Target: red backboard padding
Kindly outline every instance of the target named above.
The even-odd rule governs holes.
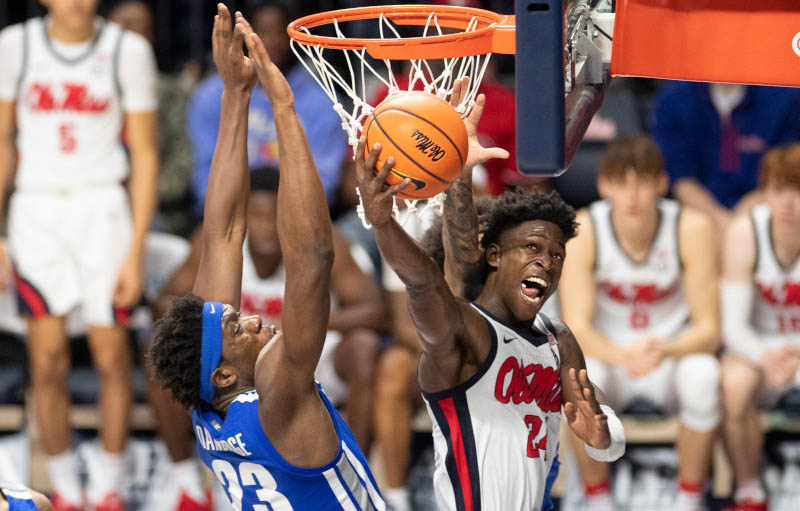
[[[743,83],[800,87],[800,0],[618,0],[614,31],[611,71],[614,76],[640,76],[682,80]]]

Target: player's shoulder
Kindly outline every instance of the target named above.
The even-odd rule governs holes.
[[[712,219],[706,213],[690,207],[682,206],[680,210],[679,223],[679,229],[682,234],[689,237],[689,239],[693,239],[698,236],[712,236],[714,228]]]
[[[9,50],[14,47],[21,47],[23,41],[24,27],[25,23],[16,23],[0,30],[0,48],[4,51]]]
[[[145,56],[150,56],[153,52],[150,42],[143,36],[131,30],[128,30],[117,24],[112,22],[108,22],[108,27],[115,30],[121,31],[120,36],[120,52],[127,58],[135,58]]]

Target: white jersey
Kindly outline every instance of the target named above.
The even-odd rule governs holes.
[[[770,210],[768,204],[762,204],[753,208],[751,213],[757,248],[757,258],[753,275],[753,281],[755,288],[751,321],[753,326],[758,332],[770,334],[788,334],[795,340],[800,333],[800,258],[789,268],[783,268],[778,261],[773,248],[770,224]]]
[[[120,183],[128,174],[127,157],[121,141],[124,111],[154,111],[156,107],[154,82],[156,73],[152,50],[141,36],[123,31],[119,25],[97,19],[94,37],[88,42],[70,45],[51,40],[47,30],[48,18],[33,18],[22,24],[9,27],[0,34],[0,59],[7,62],[0,67],[3,76],[0,85],[0,100],[16,100],[16,116],[18,128],[17,146],[20,158],[15,187],[20,190],[54,190]]]
[[[606,201],[595,202],[589,207],[595,234],[595,308],[592,322],[596,329],[617,344],[624,345],[636,342],[647,336],[669,339],[678,334],[686,325],[689,319],[688,307],[685,297],[678,241],[678,232],[681,206],[673,200],[661,199],[658,204],[659,224],[650,252],[643,262],[632,261],[619,246],[612,224],[610,203]]]
[[[439,510],[458,511],[538,511],[541,507],[545,490],[545,481],[557,452],[562,402],[558,346],[550,321],[542,314],[537,315],[534,325],[535,332],[524,335],[508,327],[477,305],[473,305],[486,319],[491,335],[491,352],[472,378],[452,389],[435,393],[423,393],[432,422],[435,456],[434,487]]]

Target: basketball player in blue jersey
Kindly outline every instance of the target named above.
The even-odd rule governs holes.
[[[181,403],[193,409],[193,421],[201,459],[211,469],[227,493],[235,509],[311,510],[385,510],[385,504],[354,436],[314,380],[314,372],[325,340],[330,309],[330,277],[333,255],[331,227],[324,192],[295,110],[293,95],[284,76],[270,60],[260,40],[240,13],[236,13],[234,30],[228,9],[219,3],[212,38],[214,58],[223,81],[220,128],[205,203],[202,256],[192,294],[177,300],[172,308],[157,325],[150,356],[155,375]],[[285,264],[286,284],[280,330],[263,324],[258,316],[242,317],[238,313],[249,185],[246,148],[249,95],[257,77],[268,97],[275,117],[281,163],[278,197],[278,233]],[[242,53],[245,42],[250,58]]]
[[[33,491],[20,484],[0,481],[0,511],[52,511],[53,508],[48,498],[40,493]]]
[[[384,180],[395,162],[390,154],[380,172],[373,173],[381,147],[376,143],[366,161],[356,160],[357,179],[367,219],[372,225],[383,257],[406,285],[411,315],[419,334],[423,349],[418,377],[433,423],[435,457],[434,488],[440,510],[541,510],[548,476],[556,453],[563,392],[564,410],[570,428],[586,442],[587,452],[600,461],[612,461],[624,453],[624,430],[611,409],[599,404],[585,370],[585,362],[579,346],[567,326],[538,314],[543,302],[556,290],[564,258],[566,241],[575,235],[574,211],[555,194],[508,193],[492,209],[483,236],[481,258],[470,262],[483,265],[486,275],[481,292],[473,304],[455,297],[438,265],[423,252],[392,217],[392,199],[408,182],[387,188]],[[445,231],[466,255],[477,238],[477,219],[468,186],[449,191],[445,207]],[[472,136],[465,173],[490,154]],[[466,123],[471,136],[482,112],[485,99],[480,96]],[[356,152],[365,149],[364,138]]]

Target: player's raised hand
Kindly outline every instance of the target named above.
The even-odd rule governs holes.
[[[363,157],[366,145],[366,137],[362,136],[359,140],[355,154],[356,180],[364,210],[365,216],[372,226],[376,229],[386,225],[390,221],[393,207],[393,197],[402,191],[412,182],[407,177],[400,183],[389,187],[385,181],[395,162],[393,157],[388,157],[378,173],[376,167],[381,150],[380,144],[376,143],[367,156],[366,161]]]
[[[611,442],[610,432],[608,426],[608,418],[602,410],[594,394],[594,388],[588,379],[586,369],[581,369],[579,373],[573,368],[569,368],[569,381],[565,383],[570,386],[576,402],[565,402],[564,411],[568,424],[577,437],[596,449],[607,449]]]
[[[257,73],[258,79],[272,106],[273,110],[277,107],[294,107],[294,97],[290,87],[284,75],[270,58],[260,38],[252,29],[247,21],[242,18],[242,25],[246,34],[244,40]]]
[[[244,40],[246,32],[245,26],[241,21],[245,19],[238,10],[235,15],[236,19],[233,25],[229,9],[220,2],[217,6],[218,12],[214,19],[212,38],[212,45],[214,62],[226,88],[241,91],[250,91],[256,82],[256,73],[255,68],[250,58],[244,55]]]
[[[505,159],[509,158],[509,154],[507,150],[498,147],[486,148],[481,145],[478,139],[478,135],[477,128],[483,113],[485,105],[485,95],[479,94],[476,99],[475,104],[470,113],[464,120],[469,142],[468,157],[461,175],[468,172],[471,175],[472,170],[475,166],[483,163],[490,159],[496,158]],[[464,99],[468,92],[470,77],[465,77],[455,81],[453,85],[453,90],[450,99],[450,103],[453,107],[457,107]]]

